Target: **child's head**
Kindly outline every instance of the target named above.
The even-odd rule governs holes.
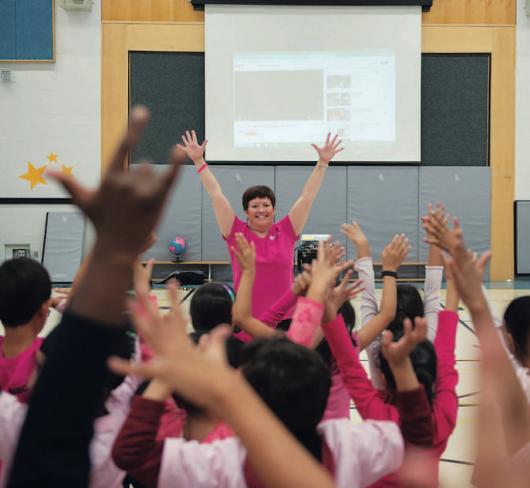
[[[523,296],[515,299],[510,303],[505,312],[504,317],[504,324],[509,337],[509,343],[514,355],[523,366],[528,366],[530,358],[530,296]]]
[[[403,323],[404,319],[409,318],[412,322],[415,317],[424,317],[424,305],[420,294],[417,288],[411,285],[403,285],[401,284],[397,286],[397,299],[396,314],[394,320],[386,327],[394,333],[402,333],[403,329]]]
[[[200,333],[209,332],[219,324],[232,324],[232,309],[234,298],[234,294],[233,290],[230,286],[223,283],[217,283],[208,283],[202,286],[194,293],[190,303],[190,312],[193,328]]]
[[[242,373],[247,380],[264,401],[297,438],[304,439],[315,433],[315,428],[322,418],[326,406],[331,384],[331,376],[328,368],[317,353],[282,337],[256,340],[245,346],[242,355]]]
[[[0,267],[0,320],[6,328],[12,328],[32,323],[38,333],[43,326],[48,315],[49,301],[51,294],[51,281],[48,273],[42,265],[30,258],[16,258],[4,262]]]
[[[435,350],[433,345],[428,339],[415,347],[409,355],[415,373],[418,380],[425,388],[428,400],[431,405],[433,400],[435,383],[437,376],[437,359]],[[380,368],[385,380],[388,391],[394,393],[396,389],[396,383],[389,365],[380,350],[379,355],[379,360]],[[404,332],[394,334],[394,341],[398,341],[402,336]]]

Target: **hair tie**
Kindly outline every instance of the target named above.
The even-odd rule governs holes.
[[[226,290],[230,297],[232,302],[234,303],[235,301],[235,295],[234,291],[230,286],[225,283],[219,283],[219,285],[223,287]]]

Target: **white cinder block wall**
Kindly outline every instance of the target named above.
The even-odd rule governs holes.
[[[57,184],[38,185],[31,191],[28,182],[18,177],[27,171],[27,162],[31,161],[36,167],[48,164],[47,155],[54,151],[58,156],[58,162],[51,165],[60,168],[62,164],[73,167],[73,174],[81,181],[90,186],[96,183],[100,176],[101,62],[101,1],[94,1],[92,12],[68,12],[59,7],[59,0],[55,2],[55,37],[56,63],[1,63],[0,68],[13,70],[14,83],[0,83],[0,198],[50,198],[66,196]],[[45,215],[48,210],[70,210],[69,206],[0,204],[0,262],[4,259],[5,243],[30,244],[33,251],[41,252],[43,242]]]
[[[530,200],[530,16],[526,15],[530,13],[525,8],[525,0],[518,0],[517,4],[516,57],[516,153],[515,176],[515,198],[518,200]]]

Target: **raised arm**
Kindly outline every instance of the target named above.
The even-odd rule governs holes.
[[[427,336],[427,320],[416,316],[414,329],[409,319],[404,320],[404,335],[396,342],[392,342],[392,331],[384,331],[381,346],[381,350],[390,367],[396,386],[397,400],[396,405],[400,414],[401,426],[405,438],[417,445],[424,447],[432,447],[433,441],[433,426],[431,410],[424,388],[420,384],[414,371],[410,358],[410,354],[417,345],[426,340]]]
[[[257,338],[270,337],[276,334],[275,330],[256,318],[252,314],[252,292],[255,276],[255,263],[256,253],[254,243],[249,243],[241,233],[236,233],[235,239],[237,248],[232,248],[241,270],[241,278],[232,312],[233,321],[235,326],[239,327],[253,338]]]
[[[236,215],[230,203],[222,191],[221,186],[204,159],[204,153],[208,141],[206,140],[199,146],[196,134],[193,129],[190,134],[188,130],[182,137],[183,145],[177,145],[188,154],[188,156],[194,163],[201,180],[202,185],[210,197],[218,225],[221,232],[224,237],[228,237]]]
[[[506,352],[503,347],[482,289],[482,277],[484,269],[491,255],[489,251],[476,261],[472,252],[466,248],[463,238],[463,233],[458,220],[454,219],[452,235],[451,257],[446,264],[450,270],[459,294],[470,312],[474,326],[481,344],[493,350],[496,357],[495,366],[500,376],[504,377],[502,384],[502,393],[499,397],[506,443],[509,453],[513,454],[530,442],[530,429],[521,427],[530,425],[530,410],[526,401],[522,401],[524,395],[518,379]],[[512,401],[518,397],[521,401]]]
[[[355,269],[358,273],[358,277],[363,281],[363,292],[361,296],[361,327],[365,324],[378,313],[378,306],[375,291],[375,278],[371,253],[368,240],[357,222],[354,221],[350,224],[342,224],[341,231],[355,247],[357,251],[357,258],[355,262]]]
[[[332,140],[329,132],[325,144],[322,148],[314,144],[311,145],[318,153],[319,159],[313,171],[304,186],[302,193],[289,212],[289,217],[296,235],[299,235],[305,224],[314,201],[320,189],[325,173],[332,158],[339,152],[344,149],[340,147],[341,141],[336,134]]]
[[[380,311],[365,324],[364,324],[358,334],[361,350],[365,348],[377,338],[394,318],[396,313],[397,299],[397,289],[396,285],[397,273],[402,263],[406,258],[410,248],[408,240],[404,234],[395,235],[384,249],[382,254],[383,268],[383,292]]]
[[[427,228],[424,228],[426,232],[426,236],[425,241],[429,243],[427,264],[425,268],[424,295],[424,311],[428,326],[428,339],[433,341],[436,334],[438,319],[438,313],[441,308],[441,287],[443,275],[443,259],[441,249],[433,243],[433,239]],[[422,222],[426,222],[429,218],[436,218],[443,222],[447,222],[447,217],[444,206],[439,203],[434,207],[429,202],[427,215],[422,218]]]
[[[91,220],[96,228],[97,236],[90,265],[81,279],[76,293],[55,332],[55,343],[47,358],[33,392],[25,422],[21,433],[9,484],[10,488],[44,485],[57,487],[88,486],[90,465],[89,444],[93,431],[93,424],[103,396],[107,377],[106,359],[125,330],[121,326],[133,263],[147,238],[158,222],[163,207],[177,174],[181,156],[177,150],[172,153],[173,164],[167,171],[157,174],[147,164],[130,171],[126,170],[124,162],[140,137],[149,117],[146,109],[136,108],[132,113],[130,128],[121,142],[99,188],[90,190],[80,185],[73,176],[56,172],[52,175],[65,187],[75,203]]]

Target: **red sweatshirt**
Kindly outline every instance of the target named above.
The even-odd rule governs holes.
[[[352,343],[342,322],[342,317],[338,316],[335,320],[323,327],[327,341],[335,357],[342,375],[343,381],[363,419],[390,420],[399,423],[406,439],[407,435],[404,428],[414,427],[405,416],[417,414],[400,405],[399,394],[395,405],[386,402],[387,395],[374,388],[359,360],[359,348]],[[458,407],[458,400],[455,389],[458,382],[458,374],[455,368],[455,344],[458,315],[452,311],[440,311],[438,318],[438,327],[434,345],[437,356],[437,374],[431,416],[434,430],[433,447],[434,455],[439,459],[446,447],[448,439],[455,427]],[[373,487],[400,486],[395,474],[379,480]],[[434,464],[433,480],[438,480],[438,464]]]
[[[114,444],[112,451],[112,457],[116,465],[126,472],[135,480],[149,488],[157,486],[164,444],[164,440],[158,435],[161,419],[166,410],[166,402],[160,402],[137,396],[133,398],[128,416]],[[225,424],[219,423],[214,429],[201,443],[207,443],[233,436],[233,431]]]

